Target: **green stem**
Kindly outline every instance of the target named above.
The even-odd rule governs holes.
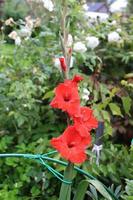
[[[63,183],[62,182],[59,198],[59,200],[70,200],[71,198],[71,185],[70,185]],[[65,170],[64,175],[64,180],[71,181],[72,180],[74,168],[74,164],[73,164],[69,162]]]

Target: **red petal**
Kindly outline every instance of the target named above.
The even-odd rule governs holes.
[[[83,77],[79,75],[75,75],[72,81],[78,83],[83,80]]]
[[[64,57],[63,57],[59,58],[59,59],[61,67],[62,70],[65,71],[67,70],[67,67],[66,62]]]
[[[83,163],[86,159],[87,157],[85,152],[83,151],[79,151],[76,149],[72,151],[70,155],[69,160],[73,163],[77,163],[78,164]]]

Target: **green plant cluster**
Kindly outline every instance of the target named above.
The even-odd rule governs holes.
[[[120,185],[122,186],[115,191],[118,195],[121,188],[123,198],[127,200],[132,200],[132,191],[133,169],[133,160],[132,151],[130,151],[130,142],[133,135],[132,131],[133,125],[132,99],[133,95],[133,76],[132,72],[133,68],[132,64],[133,60],[133,17],[125,18],[117,15],[105,21],[88,23],[84,17],[84,12],[81,8],[80,3],[76,5],[74,0],[71,0],[69,5],[68,28],[73,37],[75,43],[77,37],[79,41],[85,42],[85,39],[88,35],[97,37],[101,43],[94,49],[89,49],[84,53],[77,52],[73,51],[74,63],[70,71],[71,76],[76,73],[83,75],[84,79],[79,89],[82,98],[84,87],[91,92],[87,101],[82,99],[82,105],[92,106],[98,119],[104,121],[105,126],[103,138],[103,148],[99,166],[89,160],[82,167],[95,176],[109,187],[114,183],[115,189]],[[20,24],[19,17],[23,20],[25,16],[32,12],[25,13],[18,17],[11,13],[11,9],[6,9],[10,5],[5,4],[6,14],[7,17],[14,17],[15,25],[11,27],[7,27],[3,19],[1,32],[0,69],[0,152],[5,153],[35,153],[39,154],[51,151],[50,139],[59,135],[64,129],[66,121],[66,116],[59,111],[51,109],[49,104],[53,96],[53,92],[55,87],[62,79],[59,69],[54,66],[53,59],[62,55],[59,39],[60,29],[60,15],[61,5],[55,1],[56,8],[52,14],[45,11],[42,16],[43,9],[37,7],[37,12],[32,13],[33,17],[40,17],[42,21],[41,25],[38,29],[34,29],[31,36],[28,40],[23,40],[20,46],[15,45],[13,40],[9,39],[6,30],[16,30],[20,29]],[[26,160],[17,158],[11,159],[0,159],[1,176],[0,191],[0,200],[27,200],[34,199],[38,200],[45,199],[57,200],[60,184],[49,172],[39,165],[30,160]],[[117,31],[119,27],[120,42],[108,43],[108,34],[113,31]],[[95,190],[97,183],[92,183],[86,194],[88,199],[88,195],[93,199],[102,199],[102,197],[97,198],[97,194]],[[64,168],[56,164],[52,164],[58,171],[62,172]],[[91,151],[87,151],[89,156],[95,159]],[[81,177],[73,183],[77,185]],[[20,2],[19,9],[24,6]],[[92,141],[95,142],[95,133]],[[61,158],[57,154],[55,158]],[[116,23],[112,23],[115,19]],[[38,9],[41,9],[39,13]]]

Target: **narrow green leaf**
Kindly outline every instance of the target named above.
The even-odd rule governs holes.
[[[101,183],[97,180],[88,180],[88,182],[92,184],[99,192],[105,199],[109,200],[113,200],[109,193],[108,193]]]
[[[82,180],[79,184],[77,188],[76,193],[73,200],[84,200],[85,194],[89,184],[90,183],[86,180]]]
[[[96,200],[98,200],[98,195],[96,190],[94,186],[90,184],[90,190],[93,195],[95,199]]]

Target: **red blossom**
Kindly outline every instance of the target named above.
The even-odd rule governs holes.
[[[83,77],[79,75],[75,75],[72,81],[78,83],[83,80]]]
[[[71,115],[77,115],[75,114],[79,113],[80,100],[77,87],[75,87],[75,85],[68,80],[69,81],[67,81],[63,83],[61,83],[56,87],[55,92],[55,97],[50,104],[53,108],[57,108],[62,109],[62,110],[67,112]]]
[[[93,110],[87,107],[80,107],[80,100],[78,92],[78,83],[83,79],[80,75],[75,75],[73,79],[71,80],[68,79],[58,85],[55,90],[55,96],[51,103],[50,104],[53,108],[57,108],[67,112],[74,122],[74,126],[68,126],[67,128],[62,135],[57,138],[53,138],[51,141],[52,146],[60,152],[61,156],[73,163],[83,163],[86,159],[87,157],[85,151],[85,150],[89,144],[90,146],[91,140],[90,132],[93,128],[97,128],[98,124],[97,120],[96,119],[93,114]]]
[[[98,122],[96,118],[94,117],[93,110],[87,107],[80,107],[80,115],[78,116],[74,116],[73,119],[75,123],[76,129],[80,132],[81,136],[87,137],[86,136],[88,135],[88,131],[89,133],[93,128],[97,128],[98,124]]]
[[[59,59],[62,71],[66,72],[67,71],[67,67],[66,62],[64,57],[60,57]]]
[[[70,87],[74,86],[72,87],[78,87],[78,83],[83,80],[83,77],[79,75],[76,75],[72,78],[74,79],[67,79],[63,82],[66,84],[71,86]]]
[[[52,146],[60,152],[61,156],[65,158],[67,160],[71,161],[73,163],[82,163],[86,160],[87,156],[86,158],[85,148],[86,149],[89,144],[90,146],[91,141],[91,137],[88,133],[88,137],[81,137],[81,136],[75,127],[76,126],[68,126],[67,128],[62,135],[57,138],[53,138],[51,141]]]

